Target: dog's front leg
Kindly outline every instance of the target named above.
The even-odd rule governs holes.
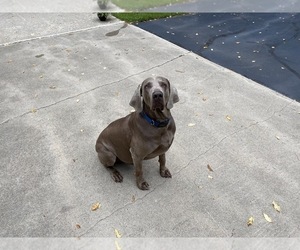
[[[172,176],[169,170],[168,169],[165,165],[166,164],[166,160],[165,153],[160,155],[159,155],[160,171],[160,175],[165,178],[171,178]]]
[[[149,188],[149,184],[144,180],[142,168],[142,163],[143,159],[140,158],[132,148],[130,148],[131,155],[133,160],[133,162],[135,169],[136,182],[139,189],[144,190],[148,190]]]

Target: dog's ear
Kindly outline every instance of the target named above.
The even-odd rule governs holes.
[[[167,109],[171,110],[169,109],[173,108],[173,104],[179,102],[179,98],[178,93],[176,88],[170,84],[170,94],[169,99],[167,103]]]
[[[141,112],[143,109],[143,98],[141,94],[141,84],[139,84],[132,97],[129,104],[131,106],[137,111],[135,112]]]

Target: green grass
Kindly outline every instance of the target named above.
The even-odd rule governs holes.
[[[140,13],[142,12],[134,13],[127,13],[123,12],[125,13],[112,13],[115,17],[123,21],[130,23],[134,23],[147,21],[157,19],[166,18],[179,15],[183,15],[185,13]]]
[[[154,7],[164,6],[165,5],[179,3],[185,2],[188,0],[112,0],[113,3],[119,7],[126,10],[127,11],[137,11]]]

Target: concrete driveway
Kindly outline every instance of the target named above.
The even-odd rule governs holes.
[[[299,187],[300,173],[300,104],[233,72],[217,65],[138,28],[114,19],[102,24],[84,14],[63,15],[64,21],[60,23],[58,15],[2,14],[0,18],[1,45],[0,50],[0,163],[1,237],[114,237],[118,231],[123,238],[132,237],[300,237]],[[159,176],[157,159],[144,161],[145,177],[151,186],[149,191],[141,191],[136,187],[132,166],[120,166],[119,170],[124,176],[124,183],[115,183],[99,162],[94,147],[99,133],[112,121],[129,113],[132,109],[128,104],[136,86],[149,76],[164,75],[178,88],[180,100],[171,111],[178,126],[174,142],[167,154],[167,163],[173,175],[173,179],[164,179]],[[23,18],[18,28],[9,26],[14,18]],[[91,211],[92,205],[99,202],[101,206],[95,211]],[[280,206],[281,212],[276,211],[272,205],[273,201]],[[27,31],[34,20],[38,20],[32,31]],[[254,223],[248,227],[247,222],[250,217],[254,218]],[[272,222],[267,221],[264,214],[271,218]]]

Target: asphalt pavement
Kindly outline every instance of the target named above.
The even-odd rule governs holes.
[[[101,23],[85,14],[46,15],[28,14],[0,14],[0,101],[0,175],[1,199],[0,237],[113,237],[120,236],[124,238],[141,237],[300,237],[299,187],[300,141],[300,104],[295,101],[215,63],[132,25],[127,25],[113,18]],[[177,126],[174,142],[167,154],[167,164],[173,176],[172,180],[160,178],[157,159],[144,161],[144,175],[150,186],[150,191],[141,191],[136,187],[133,167],[124,165],[118,168],[124,177],[123,183],[115,183],[99,162],[94,147],[98,135],[110,122],[129,113],[132,109],[128,104],[136,88],[145,78],[158,75],[166,77],[178,88],[180,102],[175,104],[172,113]],[[95,212],[91,210],[92,205],[99,202],[100,206]],[[19,19],[18,27],[12,28],[11,23]],[[280,212],[275,210],[273,202],[281,208]],[[247,225],[251,217],[255,219],[252,225]],[[0,241],[3,247],[9,241]]]
[[[300,68],[298,56],[300,53],[300,35],[299,31],[300,23],[300,14],[286,13],[196,13],[187,15],[170,18],[154,20],[147,22],[138,23],[137,26],[146,30],[212,61],[222,66],[230,69],[289,97],[300,102]]]

